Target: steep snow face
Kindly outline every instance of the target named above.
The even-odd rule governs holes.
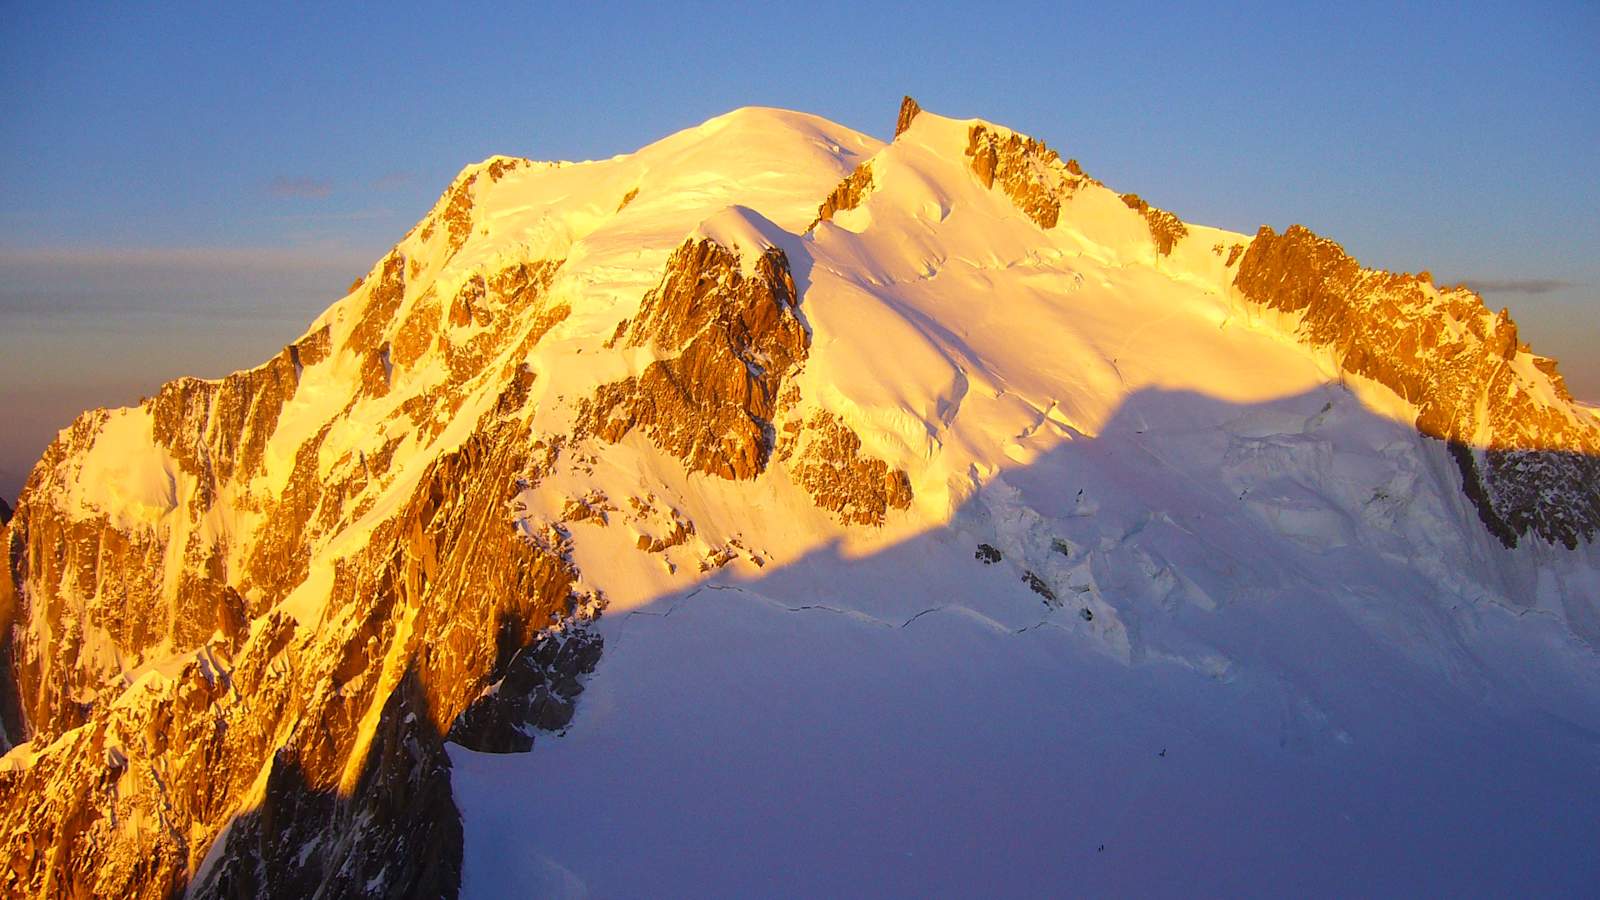
[[[893,146],[870,161],[873,187],[857,206],[817,225],[811,246],[816,262],[804,309],[816,332],[818,350],[806,376],[834,397],[850,422],[871,423],[873,436],[925,461],[923,479],[960,483],[973,465],[992,470],[1023,463],[1074,435],[1094,437],[1128,395],[1150,387],[1195,390],[1228,402],[1254,402],[1304,391],[1328,380],[1314,357],[1238,322],[1226,293],[1223,260],[1184,244],[1176,256],[1159,255],[1143,219],[1108,190],[1087,180],[1064,205],[1057,226],[1045,230],[1019,212],[1001,189],[985,187],[962,152],[973,124],[922,113]],[[1232,243],[1237,236],[1217,232],[1195,238]]]
[[[1581,525],[1600,502],[1583,476],[1598,425],[1560,391],[1559,376],[1465,294],[1365,270],[1311,241],[1319,266],[1277,265],[1276,242],[1183,222],[1000,125],[943,118],[908,106],[889,145],[810,115],[741,109],[622,157],[575,164],[495,157],[465,169],[424,219],[281,355],[218,382],[178,380],[137,409],[85,414],[40,460],[7,530],[9,577],[0,581],[8,678],[0,710],[13,743],[0,782],[12,890],[40,893],[59,883],[115,894],[345,890],[504,893],[506,871],[538,878],[550,890],[644,891],[651,870],[726,892],[1006,885],[1022,891],[1082,872],[1078,844],[1099,838],[1157,887],[1198,857],[1163,854],[1150,832],[1153,782],[1176,790],[1194,832],[1225,808],[1270,815],[1273,797],[1316,784],[1283,818],[1353,854],[1364,840],[1408,845],[1416,823],[1383,814],[1382,797],[1465,793],[1500,750],[1523,762],[1563,761],[1522,783],[1537,797],[1593,768],[1600,717],[1600,560]],[[736,833],[750,865],[682,858],[681,825],[666,826],[673,771],[706,788],[701,813],[714,820],[748,796],[799,817],[728,818],[688,844]],[[943,816],[950,825],[901,829],[909,848],[877,843],[848,881],[760,879],[795,862],[784,846],[823,853]],[[1453,749],[1481,734],[1490,750],[1452,753],[1437,778],[1364,781],[1390,757],[1420,761],[1430,741]],[[1501,833],[1533,845],[1541,818],[1499,796],[1448,806],[1449,816],[1494,816]],[[1375,365],[1378,328],[1361,316],[1407,298],[1392,366]],[[1445,396],[1454,410],[1488,408],[1489,432],[1427,428]],[[1245,841],[1221,857],[1234,872],[1304,845]],[[533,751],[497,760],[453,747],[466,842],[453,814],[444,737],[465,748]],[[1160,744],[1182,746],[1197,782],[1141,768]],[[900,859],[957,856],[972,827],[992,837],[960,872]],[[1489,394],[1510,385],[1536,425],[1512,427]],[[1318,804],[1340,797],[1369,825],[1327,825]],[[1555,508],[1487,523],[1555,483]],[[850,806],[890,781],[923,801]],[[620,822],[632,855],[584,842]],[[848,770],[831,789],[791,798],[825,774],[811,759]],[[1029,860],[1066,842],[1065,862],[1033,865],[1001,848],[1030,846]],[[56,849],[22,842],[28,832],[77,835]],[[1073,810],[1084,795],[1102,809],[1132,792],[1115,817]],[[993,788],[1007,774],[1039,784],[1040,795]],[[1490,883],[1512,883],[1519,869],[1483,863]],[[1472,447],[1485,433],[1544,442]],[[1467,845],[1440,838],[1427,846],[1439,861]],[[1575,824],[1539,852],[1573,847]],[[1351,890],[1382,884],[1376,865]]]

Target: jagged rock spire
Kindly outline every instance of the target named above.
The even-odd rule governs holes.
[[[911,96],[905,95],[902,100],[894,134],[896,138],[909,128],[915,117],[922,111],[920,105]]]

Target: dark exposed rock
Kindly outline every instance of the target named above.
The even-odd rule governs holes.
[[[524,752],[534,744],[533,729],[552,731],[566,727],[575,711],[573,699],[584,691],[580,676],[591,673],[598,663],[604,646],[601,637],[581,625],[541,635],[532,645],[517,649],[498,675],[453,721],[447,739],[479,752]]]
[[[975,553],[975,558],[987,565],[993,564],[1001,561],[1003,557],[1001,551],[990,544],[980,542]]]
[[[537,692],[534,704],[534,723],[538,728],[548,731],[558,731],[568,726],[576,709],[571,701],[541,689]]]
[[[1364,269],[1337,244],[1296,225],[1281,235],[1264,226],[1244,253],[1234,284],[1248,300],[1301,317],[1297,335],[1306,343],[1329,350],[1344,370],[1383,384],[1419,409],[1415,425],[1422,433],[1462,447],[1451,452],[1463,477],[1463,488],[1489,530],[1508,547],[1526,533],[1571,547],[1600,531],[1600,427],[1575,417],[1566,407],[1545,404],[1513,363],[1520,345],[1508,313],[1491,314],[1478,295],[1464,288],[1438,290],[1427,277]],[[1535,369],[1548,375],[1557,400],[1571,402],[1551,363],[1534,358]]]
[[[0,498],[0,526],[8,524],[13,514],[13,511],[9,504],[2,498]]]
[[[592,672],[598,663],[603,649],[603,643],[599,635],[580,631],[564,640],[553,664],[554,671],[564,677],[571,678]]]
[[[385,704],[361,775],[348,795],[316,788],[292,750],[279,750],[272,758],[262,805],[234,819],[216,862],[192,891],[198,897],[365,896],[454,897],[459,891],[463,847],[460,817],[452,798],[449,775],[450,764],[426,706],[426,697],[414,673],[407,674]]]
[[[1476,511],[1485,528],[1505,546],[1514,548],[1518,539],[1517,533],[1498,513],[1484,486],[1476,456],[1470,447],[1455,441],[1447,441],[1447,447],[1462,479],[1463,490]]]
[[[1043,597],[1046,603],[1053,606],[1058,606],[1059,602],[1055,593],[1042,578],[1031,571],[1024,571],[1021,580],[1028,585],[1031,590]]]

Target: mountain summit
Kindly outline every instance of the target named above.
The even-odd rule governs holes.
[[[1322,892],[1574,890],[1600,876],[1591,848],[1600,761],[1600,416],[1568,395],[1556,367],[1468,289],[1366,268],[1303,226],[1244,235],[1197,224],[1102,183],[1040,141],[990,122],[942,118],[905,99],[890,144],[800,112],[743,108],[612,160],[560,164],[497,156],[464,169],[423,219],[294,342],[266,363],[216,381],[178,379],[135,408],[89,411],[62,432],[33,470],[4,534],[0,708],[9,752],[0,763],[0,887],[24,896],[274,896],[718,893],[1231,892],[1294,884]]]

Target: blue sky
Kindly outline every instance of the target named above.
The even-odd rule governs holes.
[[[619,154],[743,104],[800,108],[887,138],[902,92],[943,114],[989,118],[1043,138],[1113,187],[1137,192],[1188,220],[1243,230],[1305,222],[1370,264],[1483,283],[1489,304],[1510,306],[1536,350],[1558,357],[1579,397],[1600,402],[1600,214],[1600,7],[1593,3],[1454,6],[1394,11],[1389,4],[1152,5],[696,4],[503,4],[473,8],[338,4],[293,6],[6,4],[0,22],[0,409],[0,495],[13,496],[22,471],[81,406],[128,403],[180,373],[214,376],[261,361],[291,338],[425,211],[459,167],[494,153],[573,160]]]

